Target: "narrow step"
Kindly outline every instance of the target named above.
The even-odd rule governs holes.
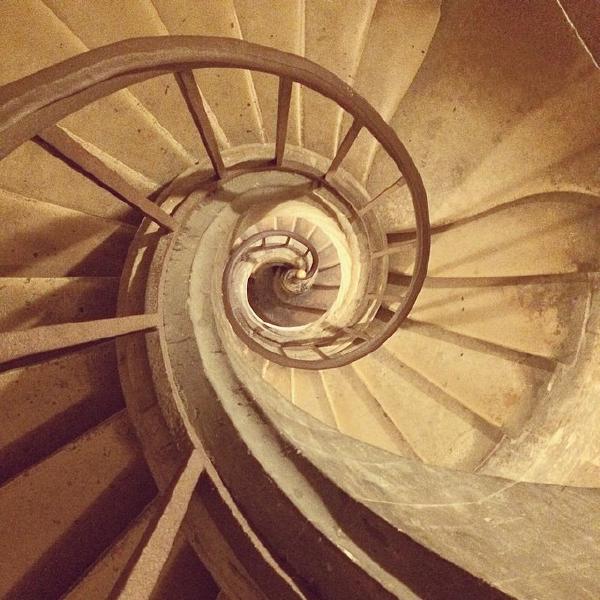
[[[332,369],[321,371],[321,377],[339,429],[341,432],[360,440],[402,456],[417,458],[412,449],[377,401],[371,394],[353,369],[348,366],[340,369]]]
[[[318,371],[311,371],[293,368],[291,370],[291,401],[295,405],[326,424],[335,427],[337,426],[334,414],[321,378]]]
[[[395,113],[401,99],[405,94],[423,61],[436,29],[440,16],[440,8],[441,0],[415,0],[399,3],[395,0],[378,0],[369,27],[364,48],[353,83],[354,88],[371,103],[384,120],[389,121]],[[367,132],[363,131],[359,135],[343,164],[344,168],[352,173],[360,182],[366,180],[379,143]],[[345,113],[342,125],[342,131],[347,130],[350,125],[350,117]]]
[[[125,257],[134,232],[132,227],[85,214],[0,189],[0,208],[4,221],[4,233],[0,240],[0,277],[47,277],[82,276],[116,276],[120,274]]]
[[[74,169],[35,142],[27,142],[0,161],[0,187],[25,197],[36,198],[42,201],[108,220],[121,221],[132,224],[139,219],[133,210],[110,192]]]
[[[82,321],[113,317],[116,313],[116,304],[119,281],[117,277],[73,277],[35,278],[1,277],[0,282],[0,332],[58,323]]]
[[[0,485],[4,482],[37,463],[123,408],[124,402],[119,382],[114,342],[106,342],[95,346],[65,354],[57,359],[0,373],[0,418],[3,424],[0,440]]]
[[[170,180],[192,164],[186,153],[160,128],[156,127],[156,120],[126,91],[120,91],[99,100],[62,120],[61,125],[78,136],[152,181],[155,187]],[[33,0],[8,0],[0,6],[0,21],[13,24],[10,28],[4,28],[0,34],[0,46],[17,49],[0,69],[0,84],[28,75],[45,67],[86,51],[87,47],[44,3]]]
[[[140,0],[130,4],[126,10],[117,10],[108,2],[99,2],[91,6],[84,6],[76,0],[48,0],[47,5],[78,37],[89,48],[94,48],[129,38],[164,35],[169,33],[150,0]],[[190,156],[205,157],[206,153],[173,75],[164,75],[135,85],[128,88],[130,92],[156,120],[167,136],[172,136],[185,150]]]
[[[433,231],[428,272],[429,277],[516,277],[578,273],[600,270],[600,240],[597,234],[600,229],[600,200],[590,196],[575,197],[571,194],[538,195],[492,209],[474,217],[445,226]],[[390,255],[390,268],[395,272],[411,274],[414,260],[414,242],[407,240],[403,252]]]
[[[121,574],[127,566],[148,527],[154,518],[157,503],[155,498],[128,527],[124,533],[115,542],[83,576],[79,582],[64,596],[64,600],[89,600],[95,598],[108,598],[110,593]]]
[[[292,393],[292,376],[291,369],[282,366],[270,361],[266,361],[262,373],[263,379],[269,383],[281,394],[287,399],[291,401]]]
[[[409,328],[401,328],[383,346],[393,357],[414,370],[459,401],[467,408],[491,424],[514,436],[519,432],[523,423],[530,414],[540,393],[544,391],[552,373],[546,370],[532,367],[446,341],[423,336]]]
[[[245,40],[302,56],[304,52],[304,2],[300,0],[291,0],[274,4],[272,0],[235,0],[235,8],[242,36]],[[252,76],[265,132],[266,141],[274,142],[277,116],[278,96],[278,82],[276,77],[253,71]],[[293,88],[288,122],[287,143],[301,145],[301,105],[300,88],[297,84]],[[274,28],[273,13],[275,9],[277,16],[277,26]]]
[[[483,424],[479,418],[459,409],[458,404],[441,395],[431,396],[436,391],[431,387],[427,391],[409,382],[397,369],[398,365],[386,360],[380,355],[381,361],[370,356],[355,362],[353,366],[370,392],[376,399],[421,460],[428,463],[466,470],[473,470],[494,447],[498,440],[497,433]]]
[[[557,190],[556,182],[565,166],[563,161],[597,145],[597,104],[593,100],[600,92],[600,75],[557,4],[541,2],[529,3],[515,20],[511,6],[488,2],[474,9],[470,2],[444,6],[439,23],[422,65],[390,123],[416,160],[428,194],[432,223],[445,223],[514,199],[516,194],[531,193],[524,185],[531,179],[537,179],[537,190]],[[370,178],[370,187],[382,189],[394,179],[392,170],[376,158]],[[529,22],[543,22],[545,26],[532,31]],[[579,189],[585,189],[591,181],[579,180]]]
[[[231,145],[260,142],[264,141],[262,120],[251,75],[248,71],[235,69],[202,69],[195,72],[195,76],[203,95],[211,108]],[[169,33],[173,35],[202,35],[241,38],[241,33],[233,1],[228,0],[204,5],[201,11],[194,0],[184,0],[174,3],[169,0],[153,0],[152,3]]]
[[[571,359],[578,345],[590,290],[590,283],[583,281],[552,282],[540,284],[504,285],[469,287],[467,278],[457,286],[444,287],[443,279],[436,287],[436,278],[427,280],[410,315],[416,321],[434,324],[445,329],[518,351],[565,362]],[[388,299],[383,302],[388,307],[397,306],[396,299],[402,297],[403,287],[391,284],[388,288]]]
[[[3,531],[12,533],[2,536],[0,552],[12,560],[0,564],[0,594],[6,598],[55,598],[66,592],[127,527],[157,492],[126,414],[121,412],[0,488],[0,512]]]
[[[343,18],[340,18],[339,6],[335,3],[324,3],[319,0],[305,0],[305,56],[334,73],[347,83],[352,84],[364,45],[370,21],[376,4],[375,0],[350,0],[344,4]],[[336,103],[304,87],[302,91],[303,113],[303,146],[326,157],[334,157],[340,138],[340,128],[343,111]]]

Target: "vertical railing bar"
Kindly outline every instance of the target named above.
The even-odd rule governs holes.
[[[180,71],[175,74],[179,86],[185,101],[200,135],[212,165],[218,178],[222,179],[225,173],[225,168],[215,134],[206,111],[202,98],[192,71]]]
[[[292,87],[293,81],[286,77],[280,77],[279,81],[278,98],[276,137],[275,158],[275,162],[278,167],[282,165],[287,135]]]
[[[354,119],[354,121],[340,144],[336,154],[331,163],[326,175],[331,175],[337,171],[341,163],[348,153],[352,145],[356,139],[363,125],[358,119]]]

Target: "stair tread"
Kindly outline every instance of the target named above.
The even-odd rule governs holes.
[[[303,3],[301,0],[289,0],[283,3],[276,0],[235,0],[235,7],[242,35],[245,40],[299,55],[304,55]],[[252,75],[262,117],[266,140],[274,143],[275,139],[278,99],[278,81],[276,77],[253,71]],[[301,115],[299,86],[293,86],[288,121],[287,142],[296,145],[301,144]],[[277,14],[277,27],[273,27],[273,14]]]
[[[6,157],[0,161],[0,187],[27,197],[31,197],[83,213],[115,221],[133,222],[136,217],[134,210],[111,193],[75,170],[34,142],[26,142]]]
[[[503,206],[464,222],[459,222],[433,232],[428,273],[429,277],[515,277],[571,273],[600,270],[600,240],[597,234],[600,229],[600,203],[595,199],[578,198],[568,193],[535,196]],[[405,242],[405,251],[390,255],[390,269],[395,272],[411,273],[414,259],[414,242]]]
[[[36,278],[0,277],[0,331],[20,330],[43,325],[90,320],[113,317],[116,312],[116,304],[119,282],[117,277],[72,277]]]
[[[271,361],[267,361],[262,372],[264,380],[271,384],[276,390],[289,400],[291,399],[291,370]]]
[[[20,277],[103,276],[115,276],[120,274],[129,243],[133,235],[132,227],[83,214],[73,210],[42,202],[0,189],[0,206],[3,215],[5,232],[0,241],[0,275]]]
[[[353,367],[371,393],[377,400],[418,456],[427,463],[468,470],[474,469],[496,444],[497,440],[481,432],[472,420],[466,419],[464,414],[458,414],[428,394],[411,384],[398,373],[371,357],[367,357],[353,363]]]
[[[16,475],[25,468],[30,467],[123,407],[124,403],[119,382],[114,346],[114,342],[108,342],[69,353],[49,361],[6,371],[0,373],[0,418],[4,424],[0,438],[0,482]]]
[[[35,589],[39,595],[30,597],[54,597],[60,586],[69,586],[121,532],[133,516],[138,513],[154,494],[152,481],[143,462],[140,449],[124,410],[71,443],[0,488],[0,512],[3,530],[11,529],[12,535],[2,537],[0,553],[5,556],[11,555],[11,561],[0,563],[0,591],[2,595],[19,590],[24,598]],[[54,568],[49,571],[50,563]]]
[[[318,371],[312,371],[293,368],[291,371],[291,400],[293,404],[305,411],[314,417],[327,424],[336,427],[335,417]]]
[[[384,348],[403,363],[414,369],[493,425],[515,435],[531,411],[540,392],[551,377],[550,372],[442,340],[423,336],[409,328],[401,328],[386,342]]]
[[[47,4],[56,15],[91,49],[125,39],[146,36],[167,35],[168,31],[149,0],[139,0],[124,6],[116,6],[110,1],[95,2],[93,6],[85,6],[76,0],[48,0]],[[131,86],[128,90],[157,120],[159,124],[193,156],[205,158],[207,154],[173,75],[165,75]],[[93,10],[93,19],[89,14]]]
[[[154,187],[171,179],[189,166],[191,162],[188,157],[176,143],[155,125],[155,120],[145,111],[131,94],[124,90],[100,99],[65,118],[61,122],[66,128],[111,156],[116,158],[154,183]],[[6,47],[17,48],[18,52],[11,53],[11,59],[3,62],[0,72],[0,84],[25,76],[45,67],[86,51],[87,47],[45,4],[31,0],[6,0],[0,8],[1,21],[13,24],[0,32],[0,44]]]
[[[439,21],[441,0],[412,0],[400,3],[395,0],[378,0],[370,23],[364,48],[353,84],[358,93],[365,97],[386,121],[392,118],[401,99],[408,89],[424,58]],[[362,131],[353,145],[343,164],[344,169],[348,170],[361,181],[365,182],[379,143],[368,132]],[[350,117],[345,113],[341,131],[347,130],[350,125]]]
[[[530,179],[538,179],[538,191],[553,190],[564,160],[597,144],[598,104],[595,100],[600,92],[600,74],[583,48],[558,5],[540,0],[527,4],[517,18],[509,5],[498,6],[493,0],[475,4],[468,2],[445,6],[434,37],[421,67],[390,123],[415,158],[426,188],[433,223],[447,222],[513,199],[517,190]],[[390,169],[376,158],[370,177],[370,187],[381,189],[395,178]],[[544,27],[530,28],[531,22],[544,23]],[[578,181],[580,189],[589,182]],[[401,226],[398,214],[395,225]]]
[[[202,93],[215,115],[231,145],[259,142],[264,141],[262,125],[251,75],[248,71],[236,69],[202,69],[196,71],[195,75]],[[153,4],[170,35],[198,35],[219,36],[240,38],[241,36],[234,5],[232,0],[225,0],[215,3],[206,3],[200,11],[195,0],[184,0],[174,3],[170,0],[153,0]]]
[[[411,319],[421,322],[431,323],[449,330],[518,351],[565,362],[573,356],[578,344],[590,290],[587,282],[569,281],[562,283],[555,283],[468,287],[428,287],[427,280],[411,313]],[[397,298],[402,295],[402,288],[391,284],[388,289],[390,297]],[[385,304],[390,307],[398,303],[386,300]]]
[[[376,2],[372,0],[350,0],[345,3],[343,18],[340,18],[339,4],[333,3],[324,3],[319,0],[305,0],[305,56],[334,73],[347,83],[352,84],[362,51],[371,18]],[[334,157],[340,138],[340,127],[343,110],[333,102],[303,86],[302,92],[303,112],[303,146],[327,157]]]
[[[155,499],[129,526],[126,530],[116,541],[94,564],[82,577],[80,581],[65,595],[63,600],[85,600],[108,597],[119,577],[124,570],[142,538],[144,533],[154,517],[157,504]]]
[[[320,372],[338,427],[341,432],[360,440],[402,456],[413,457],[414,453],[406,441],[351,367],[344,367],[340,369],[328,369]]]

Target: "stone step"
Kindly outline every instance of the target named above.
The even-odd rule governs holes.
[[[76,0],[57,1],[50,0],[46,4],[78,37],[89,48],[94,48],[130,38],[149,36],[168,35],[168,31],[150,0],[139,0],[130,3],[126,7],[117,7],[109,1],[102,0],[91,6],[84,6]],[[131,86],[129,91],[157,121],[157,125],[162,128],[180,144],[189,155],[189,159],[207,156],[202,142],[173,75],[165,75]]]
[[[302,56],[304,52],[304,2],[300,0],[289,0],[285,3],[274,0],[235,0],[235,8],[242,36],[245,40]],[[274,76],[254,71],[252,75],[262,118],[266,141],[274,142],[276,125],[278,100],[278,79]],[[296,145],[301,145],[301,127],[302,129],[300,88],[297,83],[293,88],[288,121],[287,142]],[[273,17],[276,13],[277,19],[277,27],[273,27]]]
[[[0,279],[0,331],[20,330],[38,326],[60,323],[84,321],[112,317],[116,315],[116,304],[119,281],[117,277],[79,277],[33,278],[5,277]]]
[[[6,598],[55,598],[67,591],[128,526],[154,496],[156,489],[127,416],[123,411],[82,436],[0,488],[0,528],[3,532],[0,543],[0,554],[12,558],[0,564],[0,594]]]
[[[344,4],[343,17],[341,19],[339,5],[335,3],[325,3],[318,0],[305,0],[305,56],[334,73],[347,83],[352,84],[362,53],[372,15],[376,4],[375,0],[349,0]],[[315,92],[304,87],[302,91],[303,129],[303,146],[326,157],[334,157],[340,140],[340,128],[343,111],[337,104]]]
[[[120,91],[99,100],[67,117],[60,122],[68,131],[89,142],[106,154],[115,158],[150,181],[155,188],[171,179],[192,164],[189,157],[175,141],[160,128],[156,126],[156,121],[128,91]],[[0,46],[15,49],[0,68],[0,84],[17,79],[87,50],[86,46],[44,3],[33,0],[9,0],[0,6],[0,21],[12,24],[0,32]],[[98,20],[94,17],[93,22],[98,26]]]
[[[425,386],[420,382],[410,381],[398,371],[398,365],[380,354],[378,360],[371,355],[351,364],[369,391],[375,398],[420,459],[427,463],[463,470],[473,470],[493,449],[499,438],[496,431],[485,425],[479,417],[461,408],[457,401],[439,393],[435,386]]]
[[[222,145],[235,145],[265,141],[262,121],[252,77],[249,71],[234,69],[202,69],[195,72],[196,79],[203,95],[211,108],[227,140],[219,139]],[[174,3],[169,0],[152,0],[154,6],[169,35],[199,35],[241,38],[240,26],[237,17],[233,0],[205,3],[200,11],[195,0],[184,0]]]
[[[408,89],[423,61],[430,44],[439,20],[441,0],[415,0],[399,3],[395,0],[378,0],[370,23],[364,48],[354,80],[353,86],[378,112],[387,121],[393,117],[402,98]],[[349,171],[360,181],[365,183],[379,144],[368,132],[362,131],[342,164],[343,168]],[[347,131],[351,124],[350,116],[345,112],[342,124],[341,131]]]
[[[262,373],[263,379],[269,383],[280,393],[287,399],[291,401],[292,391],[292,384],[291,380],[292,376],[291,370],[276,363],[270,361],[266,361]]]
[[[419,334],[419,326],[402,327],[386,342],[384,348],[394,357],[432,382],[489,423],[513,436],[517,435],[552,376],[552,371],[534,367],[446,340]]]
[[[0,277],[47,277],[82,276],[119,276],[134,231],[132,227],[124,224],[95,217],[0,189],[0,213],[3,217],[4,233],[0,240]]]
[[[93,598],[108,598],[120,576],[124,571],[152,521],[155,517],[155,511],[157,503],[155,498],[136,519],[131,522],[126,530],[106,552],[99,558],[68,593],[64,596],[64,600],[89,600]]]
[[[598,144],[598,103],[594,101],[600,92],[600,74],[582,48],[559,5],[537,0],[526,5],[517,18],[509,5],[499,6],[492,0],[444,5],[439,23],[422,65],[390,123],[415,160],[427,190],[432,223],[447,223],[519,197],[529,179],[537,179],[537,192],[556,190],[566,160]],[[395,174],[390,165],[376,157],[368,184],[369,191],[382,189],[394,180]],[[398,230],[408,225],[403,214],[387,210],[382,213]],[[543,22],[544,26],[531,31],[530,22]],[[400,192],[395,198],[400,205],[405,198]],[[589,181],[579,180],[581,190]]]
[[[600,271],[600,240],[597,234],[600,229],[600,202],[595,197],[563,193],[535,196],[491,209],[477,216],[433,230],[428,277],[516,277]],[[390,255],[390,267],[393,272],[411,274],[414,266],[414,242],[408,238],[399,244],[394,244],[395,253]],[[406,237],[391,235],[391,239]]]
[[[415,457],[414,453],[397,428],[352,368],[348,366],[338,369],[329,369],[320,372],[323,383],[339,429],[343,433],[360,440],[402,456]]]
[[[89,215],[136,224],[139,219],[134,210],[110,192],[76,170],[35,142],[27,142],[0,161],[0,187],[23,196],[37,199]]]
[[[428,278],[411,313],[412,320],[435,325],[449,331],[458,333],[509,349],[564,362],[571,360],[578,346],[591,285],[585,281],[530,283],[499,285],[475,285],[473,280],[465,279],[450,283]],[[383,303],[388,307],[395,307],[406,288],[392,283],[387,289],[388,298]]]
[[[67,353],[46,362],[20,367],[0,373],[0,418],[3,424],[0,440],[0,483],[18,475],[21,471],[34,465],[123,408],[124,402],[119,382],[114,342],[110,341]]]
[[[313,371],[291,368],[291,393],[290,400],[295,405],[326,424],[336,427],[336,420],[324,386],[318,371]]]

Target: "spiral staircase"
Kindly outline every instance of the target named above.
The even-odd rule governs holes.
[[[218,1],[2,0],[0,86],[0,212],[6,230],[0,239],[0,417],[0,597],[20,600],[132,598],[172,599],[599,598],[600,590],[600,77],[595,53],[600,12],[593,2],[458,0],[228,0]]]

